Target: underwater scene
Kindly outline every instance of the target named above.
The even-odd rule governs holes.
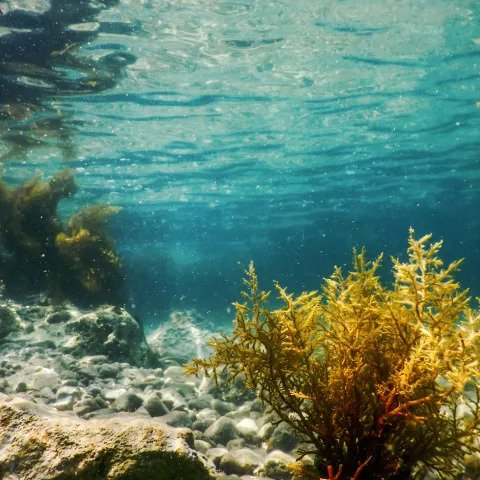
[[[474,0],[334,0],[330,1],[188,0],[0,0],[0,480],[404,480],[423,479],[480,480],[480,4]]]

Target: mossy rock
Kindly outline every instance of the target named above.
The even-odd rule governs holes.
[[[0,305],[0,339],[4,338],[18,327],[18,321],[14,311],[5,305]]]
[[[170,480],[174,478],[185,480],[210,480],[214,479],[213,466],[199,456],[191,447],[193,439],[188,429],[174,429],[150,419],[123,417],[119,420],[107,419],[87,421],[58,414],[43,407],[18,399],[5,402],[6,397],[0,394],[0,443],[2,447],[0,454],[0,479],[5,480],[54,480]]]

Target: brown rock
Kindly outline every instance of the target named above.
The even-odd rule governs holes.
[[[0,479],[5,480],[101,480],[170,480],[174,478],[185,480],[209,480],[214,478],[213,467],[190,448],[193,438],[189,429],[174,429],[154,420],[122,415],[116,418],[85,420],[55,412],[47,407],[34,404],[17,397],[10,397],[0,394]]]

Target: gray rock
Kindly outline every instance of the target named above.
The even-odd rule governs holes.
[[[77,380],[73,378],[70,378],[62,381],[62,386],[74,386],[72,387],[78,386],[78,380]]]
[[[200,439],[196,439],[195,438],[194,443],[195,450],[199,451],[201,453],[205,454],[211,447],[210,443]]]
[[[150,390],[146,395],[144,400],[143,405],[151,417],[156,417],[164,415],[168,413],[168,410],[162,400],[161,393],[155,390]]]
[[[224,402],[217,399],[213,399],[211,403],[211,407],[221,415],[224,415],[235,410],[236,407],[235,404],[228,402]]]
[[[283,422],[276,427],[271,436],[269,440],[269,446],[273,449],[279,449],[287,452],[292,450],[298,446],[299,441],[291,427],[290,427]]]
[[[51,388],[47,387],[45,387],[34,394],[36,398],[41,398],[48,401],[52,401],[55,400],[55,395]]]
[[[14,391],[17,393],[22,393],[27,391],[28,389],[27,384],[23,381],[21,381],[15,386]]]
[[[254,471],[255,474],[261,477],[269,477],[275,480],[290,480],[292,474],[288,466],[289,463],[295,463],[295,458],[280,450],[274,450],[268,454],[263,464]]]
[[[99,366],[98,369],[98,374],[99,378],[105,379],[108,378],[116,379],[118,377],[119,373],[119,368],[118,363],[114,363],[112,364],[104,364]]]
[[[27,384],[29,389],[39,391],[46,387],[53,389],[57,389],[60,385],[60,377],[56,371],[52,369],[39,366],[35,370],[30,380]]]
[[[193,424],[192,428],[199,430],[203,432],[215,422],[219,417],[218,413],[208,408],[199,411],[196,415],[196,419]]]
[[[65,397],[77,398],[81,398],[81,397],[83,393],[81,389],[75,386],[70,386],[64,385],[57,389],[56,396],[57,399],[61,399]]]
[[[173,410],[167,414],[162,417],[162,421],[163,421],[168,425],[174,427],[183,427],[192,428],[192,419],[188,413],[184,411],[177,410]]]
[[[236,424],[237,429],[242,437],[250,441],[254,441],[258,440],[258,433],[259,429],[256,423],[253,419],[249,418],[244,418]]]
[[[231,419],[227,417],[223,416],[218,419],[209,427],[205,430],[204,434],[206,438],[211,439],[215,443],[225,445],[231,440],[238,438],[239,434],[236,427],[235,422]]]
[[[142,328],[134,318],[125,310],[112,307],[104,307],[95,312],[82,315],[66,323],[65,331],[70,337],[62,349],[67,352],[71,353],[76,356],[90,355],[99,353],[105,355],[110,361],[124,361],[136,365],[146,365],[152,360],[152,356],[146,343]]]
[[[164,371],[164,376],[170,378],[172,381],[180,383],[184,383],[188,381],[191,377],[186,374],[184,368],[180,366],[168,366]]]
[[[84,395],[79,401],[74,404],[73,408],[73,412],[80,417],[84,416],[89,413],[93,412],[102,408],[108,407],[108,403],[99,398],[95,398],[88,395]]]
[[[74,396],[66,396],[57,400],[50,405],[59,411],[67,411],[72,410],[77,400]]]
[[[65,309],[66,310],[62,310],[56,311],[52,313],[45,318],[45,321],[50,324],[54,324],[65,323],[70,320],[72,316],[71,312]]]
[[[245,445],[245,439],[243,438],[239,438],[237,439],[231,440],[227,443],[226,448],[229,450],[236,450],[244,447]]]
[[[153,351],[154,351],[163,358],[170,357],[182,363],[184,363],[195,357],[201,356],[201,348],[199,345],[199,340],[207,340],[212,334],[206,329],[197,327],[206,324],[206,319],[191,309],[186,311],[176,311],[171,313],[169,319],[161,325],[147,337],[147,341]]]
[[[168,409],[181,409],[186,408],[187,402],[185,398],[177,391],[171,388],[163,388],[159,391],[161,392],[162,399],[164,403]]]
[[[0,305],[0,339],[2,339],[18,328],[19,324],[15,311],[5,305]]]
[[[209,408],[211,407],[211,403],[213,399],[212,395],[208,394],[206,394],[192,399],[188,401],[188,404],[189,408],[199,411],[203,409]]]
[[[143,400],[139,396],[132,392],[127,391],[120,394],[116,399],[113,405],[116,411],[133,412],[143,405]]]
[[[10,387],[9,382],[5,379],[0,379],[0,392],[7,392],[7,391]]]
[[[213,462],[214,465],[218,467],[220,464],[221,458],[229,451],[225,448],[219,447],[215,447],[207,450],[205,454],[209,460]]]
[[[95,411],[88,413],[83,416],[84,419],[89,420],[93,418],[105,417],[110,418],[115,415],[119,415],[118,414],[113,408],[109,407],[105,408],[101,408]]]
[[[263,441],[265,441],[269,439],[273,433],[276,427],[270,422],[265,422],[260,428],[258,432],[258,434],[259,438]]]
[[[92,397],[102,396],[102,389],[97,385],[91,385],[86,389],[88,394],[94,396]]]
[[[257,467],[262,464],[265,458],[265,452],[258,450],[252,450],[248,448],[243,448],[231,451],[230,451],[223,455],[220,461],[220,467],[226,474],[237,474],[239,475],[252,474]]]

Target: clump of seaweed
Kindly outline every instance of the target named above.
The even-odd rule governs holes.
[[[112,240],[106,234],[107,218],[118,212],[119,208],[106,205],[90,205],[72,216],[68,224],[64,225],[57,213],[58,204],[62,199],[72,196],[77,190],[73,172],[66,169],[55,174],[49,181],[43,181],[39,175],[13,189],[0,180],[0,236],[2,276],[7,288],[24,284],[30,287],[47,289],[54,296],[90,303],[99,303],[107,301],[117,303],[119,299],[118,294],[123,277],[120,262]]]
[[[65,271],[65,277],[69,284],[76,289],[82,289],[91,296],[103,296],[113,297],[119,289],[123,278],[119,258],[115,251],[113,242],[106,234],[105,230],[108,218],[118,212],[120,208],[107,205],[92,205],[73,215],[69,222],[67,231],[58,233],[55,239],[55,243]]]
[[[408,261],[393,260],[394,283],[389,289],[383,285],[377,272],[382,257],[368,261],[364,250],[354,251],[352,271],[345,275],[339,267],[325,280],[321,293],[314,291],[295,296],[275,284],[282,306],[272,311],[267,306],[269,292],[260,291],[253,263],[246,273],[244,303],[235,303],[236,315],[233,333],[210,341],[215,351],[210,358],[193,360],[186,368],[190,373],[211,375],[231,383],[240,375],[245,375],[246,383],[279,418],[292,427],[310,447],[299,453],[301,457],[308,453],[315,454],[315,468],[309,469],[298,464],[292,466],[295,478],[327,478],[331,480],[362,479],[403,479],[422,478],[426,470],[435,472],[442,478],[452,478],[461,469],[464,457],[477,451],[480,432],[480,367],[480,315],[471,309],[468,293],[452,278],[461,261],[456,261],[445,267],[438,255],[442,242],[430,243],[431,234],[416,240],[412,228],[409,237]]]

